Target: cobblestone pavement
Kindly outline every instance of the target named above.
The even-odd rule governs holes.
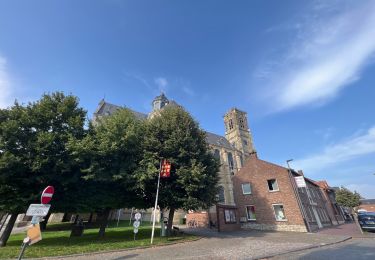
[[[272,258],[272,260],[294,260],[298,259],[309,260],[321,259],[340,260],[350,260],[354,259],[365,260],[371,260],[375,259],[375,239],[363,238],[359,238],[357,239],[353,239],[346,242],[320,248],[311,249],[287,254],[279,256]]]
[[[253,259],[290,251],[309,248],[313,246],[338,242],[348,238],[341,236],[331,236],[316,234],[307,234],[288,232],[266,232],[244,231],[239,232],[223,233],[210,233],[210,236],[201,239],[197,241],[167,246],[132,250],[117,252],[104,253],[70,257],[60,258],[69,260],[74,259],[80,260],[93,259],[98,259],[102,260],[107,259],[115,260],[130,259]]]

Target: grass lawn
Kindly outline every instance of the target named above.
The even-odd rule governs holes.
[[[98,238],[98,228],[93,228],[85,229],[83,236],[79,237],[70,238],[70,224],[66,223],[48,225],[47,230],[42,233],[42,241],[28,247],[25,252],[24,258],[38,257],[55,256],[82,253],[121,249],[144,246],[150,246],[151,227],[147,225],[140,227],[136,237],[136,242],[134,239],[133,226],[128,226],[129,222],[123,220],[118,227],[112,222],[106,230],[106,236],[102,239]],[[10,237],[6,247],[0,249],[0,259],[17,257],[20,251],[20,247],[25,234],[15,234]],[[182,235],[170,237],[160,237],[160,229],[155,229],[154,245],[158,245],[171,243],[179,241],[190,241],[198,237],[189,235]]]

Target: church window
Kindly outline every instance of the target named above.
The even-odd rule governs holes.
[[[239,119],[239,124],[242,129],[246,128],[245,127],[244,124],[244,120],[241,116]]]
[[[217,149],[215,149],[214,152],[214,157],[220,161],[221,161],[220,158],[221,160],[220,155],[220,151]]]
[[[232,130],[233,128],[233,122],[231,118],[229,121],[229,130]]]
[[[219,186],[219,189],[217,197],[218,198],[218,202],[221,203],[225,203],[225,199],[224,188],[223,186]]]
[[[241,163],[240,167],[243,167],[243,157],[244,156],[240,155],[240,165]]]
[[[233,156],[231,152],[228,152],[228,163],[231,174],[234,170],[234,165]]]

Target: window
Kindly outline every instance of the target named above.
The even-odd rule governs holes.
[[[242,117],[240,117],[239,120],[240,127],[244,129],[245,128],[244,123],[244,121]]]
[[[232,209],[225,209],[224,211],[225,223],[236,223],[235,211]]]
[[[273,207],[275,215],[276,220],[279,221],[285,221],[287,220],[285,215],[284,208],[282,204],[274,204]]]
[[[228,152],[228,161],[229,167],[231,174],[234,170],[234,165],[233,156],[231,152]]]
[[[255,206],[253,205],[248,205],[250,206],[246,206],[246,212],[247,220],[256,220],[255,210]]]
[[[240,167],[243,167],[243,158],[241,154],[240,157],[240,165],[241,163]]]
[[[276,179],[269,179],[271,180],[267,180],[268,184],[269,191],[278,191],[279,189],[278,184]]]
[[[251,188],[250,183],[243,183],[242,186],[242,190],[244,195],[251,194]]]
[[[215,149],[214,152],[214,157],[220,161],[221,161],[220,158],[221,160],[220,155],[220,151],[217,149]]]
[[[243,140],[243,143],[246,147],[248,144],[249,143],[245,140]]]
[[[233,122],[231,118],[229,121],[229,129],[232,130],[233,128]]]
[[[224,188],[223,186],[219,186],[219,191],[217,196],[219,204],[220,203],[225,203],[225,197]]]

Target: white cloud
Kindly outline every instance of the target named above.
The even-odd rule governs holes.
[[[317,105],[325,103],[336,96],[343,88],[359,78],[362,70],[371,60],[375,52],[375,1],[356,1],[355,5],[345,5],[340,2],[333,8],[332,6],[316,5],[320,8],[313,8],[312,14],[305,16],[299,27],[293,27],[295,32],[285,53],[282,57],[271,61],[266,61],[264,65],[257,69],[254,75],[260,74],[262,77],[266,77],[266,98],[272,98],[276,101],[275,110],[284,110],[303,105],[312,104]]]
[[[12,96],[12,91],[10,79],[7,70],[7,62],[5,58],[1,56],[0,57],[0,106],[1,108],[5,108],[12,104],[13,104],[14,100]]]
[[[155,84],[157,85],[160,92],[166,92],[167,86],[168,86],[168,82],[166,78],[162,77],[159,77],[154,79]]]
[[[320,173],[332,166],[336,166],[345,162],[348,162],[361,156],[369,154],[375,153],[375,126],[372,126],[365,134],[357,135],[351,138],[335,144],[325,147],[323,151],[295,161],[294,164],[298,169],[302,169],[308,174],[317,175],[320,171]]]

